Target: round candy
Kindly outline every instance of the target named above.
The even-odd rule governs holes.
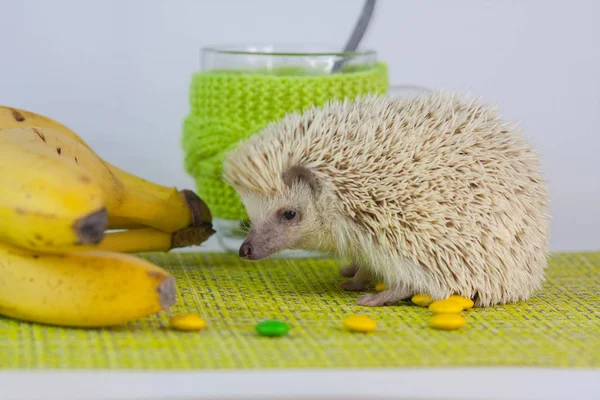
[[[411,301],[415,304],[420,306],[425,307],[429,306],[434,301],[430,296],[421,294],[417,294],[412,297]]]
[[[260,323],[255,326],[255,329],[259,335],[263,336],[274,337],[278,337],[287,334],[289,330],[289,326],[284,322],[277,320],[268,320]]]
[[[351,331],[356,332],[368,333],[376,330],[376,321],[371,318],[367,316],[361,315],[355,315],[347,317],[343,320],[343,324],[345,328]]]
[[[436,314],[447,313],[454,313],[458,314],[463,310],[463,306],[459,303],[453,300],[445,299],[446,300],[441,300],[433,302],[429,306],[429,310]]]
[[[473,307],[474,303],[472,300],[466,297],[458,295],[452,295],[447,299],[455,301],[462,305],[465,310]]]
[[[171,317],[170,322],[171,326],[176,329],[186,331],[190,331],[199,330],[204,328],[206,324],[205,320],[194,314],[181,314]]]
[[[375,290],[379,292],[383,291],[387,289],[387,286],[382,281],[375,286]]]
[[[449,330],[457,329],[464,325],[466,321],[462,315],[458,314],[436,314],[431,318],[430,322],[431,326],[438,329]]]

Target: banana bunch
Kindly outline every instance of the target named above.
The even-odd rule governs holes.
[[[68,326],[96,327],[120,324],[161,311],[173,305],[177,296],[174,278],[160,267],[127,253],[150,251],[168,251],[173,248],[202,244],[213,234],[211,213],[206,204],[191,191],[162,186],[142,179],[114,166],[102,159],[73,131],[52,119],[27,111],[0,106],[0,269],[0,314],[27,321]]]

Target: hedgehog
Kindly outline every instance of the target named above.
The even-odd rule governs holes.
[[[223,159],[223,180],[237,192],[250,221],[250,230],[239,250],[241,258],[257,261],[286,249],[300,249],[331,253],[347,261],[340,273],[347,278],[340,286],[347,291],[363,291],[374,281],[386,283],[387,289],[377,293],[365,293],[356,300],[362,307],[391,305],[417,294],[427,294],[437,301],[454,294],[472,298],[478,308],[527,300],[541,288],[547,263],[549,219],[548,211],[549,195],[541,170],[539,158],[516,124],[502,120],[498,115],[498,107],[485,105],[476,98],[445,92],[429,92],[412,98],[392,99],[384,96],[368,95],[353,99],[333,100],[322,106],[291,113],[237,144]]]

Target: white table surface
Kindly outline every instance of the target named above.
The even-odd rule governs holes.
[[[557,399],[574,400],[600,400],[600,369],[592,370],[511,368],[476,368],[470,369],[453,368],[447,369],[320,370],[190,372],[61,372],[0,372],[0,400],[177,400],[226,399],[346,399],[350,400],[367,399],[409,399],[514,400],[518,399],[553,400]]]

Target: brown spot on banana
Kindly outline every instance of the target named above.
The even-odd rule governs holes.
[[[25,119],[25,118],[19,111],[14,109],[10,109],[11,112],[15,121],[19,122],[23,122]]]
[[[76,221],[73,227],[78,239],[78,244],[84,245],[87,244],[97,244],[103,239],[105,230],[106,230],[108,223],[108,216],[106,208],[90,214]]]
[[[74,159],[77,165],[79,165],[78,160],[77,156],[76,158],[75,156]]]
[[[62,151],[60,147],[59,146],[56,150],[58,155],[61,155],[61,151]]]
[[[166,276],[158,286],[157,291],[159,298],[159,303],[163,310],[175,305],[176,301],[176,290],[175,279],[171,276]],[[150,272],[151,277],[157,273]]]
[[[16,209],[15,207],[15,212],[20,215],[34,215],[45,218],[46,219],[52,220],[57,218],[57,214],[49,214],[41,212],[36,212],[28,211],[24,209],[17,207]]]
[[[32,129],[40,138],[44,143],[48,143],[46,141],[45,135],[37,129],[36,128],[32,128]]]
[[[36,233],[35,232],[34,237],[35,239],[39,241],[42,241],[43,239],[43,238],[40,234]]]

